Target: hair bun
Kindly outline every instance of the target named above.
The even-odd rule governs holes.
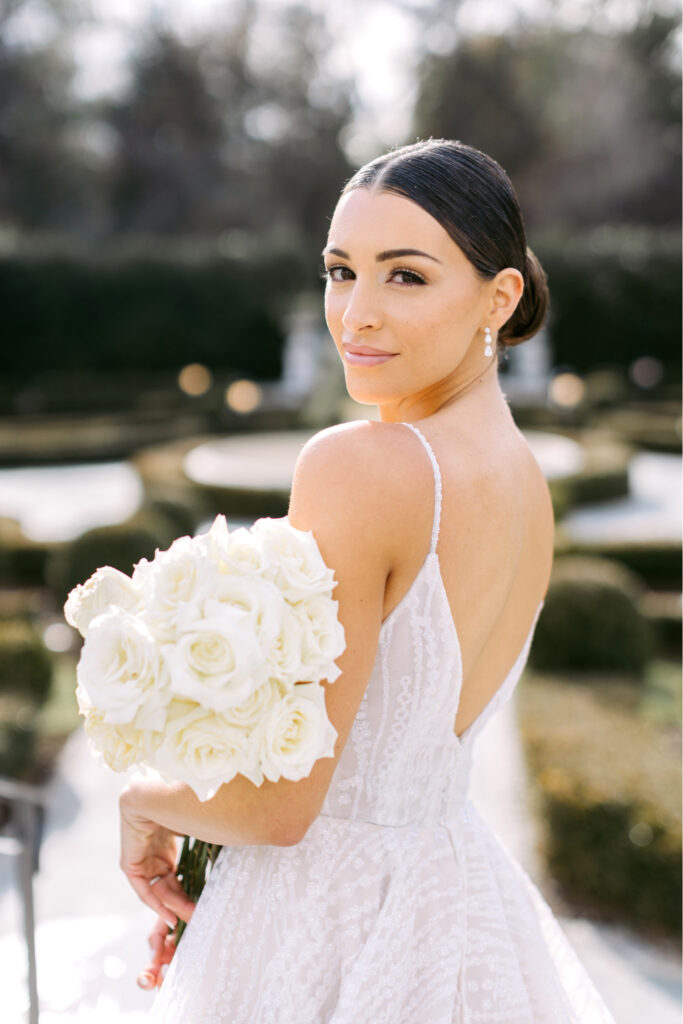
[[[539,331],[546,319],[549,308],[549,293],[546,273],[531,248],[527,246],[525,255],[524,280],[524,291],[512,317],[501,328],[498,335],[499,340],[509,346],[514,346],[531,337]]]

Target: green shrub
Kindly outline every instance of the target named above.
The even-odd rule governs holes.
[[[166,497],[157,497],[149,500],[148,505],[150,512],[162,518],[168,525],[166,529],[170,528],[175,531],[173,539],[177,536],[194,534],[198,521],[198,516],[194,508],[188,503],[179,500]]]
[[[585,429],[577,434],[577,440],[582,444],[583,462],[578,471],[562,478],[570,490],[572,505],[612,500],[629,495],[629,463],[633,453],[633,447],[611,437],[602,432],[589,429]]]
[[[648,617],[652,625],[657,641],[658,654],[675,658],[680,664],[682,643],[682,619],[681,596],[679,592],[649,592],[643,596],[640,602],[641,611]]]
[[[120,526],[101,527],[86,532],[56,554],[48,566],[48,580],[56,593],[58,601],[63,601],[74,586],[84,582],[101,566],[111,566],[130,575],[135,563],[144,557],[153,558],[155,550],[160,544],[158,536],[146,527],[125,524]]]
[[[0,517],[0,580],[11,586],[30,586],[41,585],[44,580],[45,567],[51,546],[31,541],[24,536],[18,523],[8,518]]]
[[[648,541],[615,541],[601,546],[601,554],[611,559],[617,560],[645,579],[654,588],[669,587],[681,588],[681,559],[682,549],[680,540],[653,539]]]
[[[268,516],[276,518],[286,515],[289,503],[289,489],[275,487],[254,489],[238,485],[232,487],[228,486],[196,485],[201,488],[203,500],[210,517],[222,513],[226,515],[229,527],[232,518],[255,519],[262,516]]]
[[[28,697],[37,703],[42,703],[48,696],[52,681],[52,660],[38,632],[26,620],[14,619],[0,622],[0,693],[16,693]]]
[[[178,514],[171,518],[170,514],[160,506],[144,506],[135,516],[123,523],[97,528],[87,531],[70,543],[55,551],[48,564],[46,572],[47,581],[55,592],[58,601],[63,601],[74,586],[85,581],[97,568],[108,565],[130,574],[135,564],[142,558],[152,559],[157,548],[164,550],[180,535]],[[190,525],[188,520],[182,525]]]
[[[562,478],[549,478],[547,482],[553,508],[553,515],[556,523],[560,523],[563,518],[571,508],[573,503],[573,495],[571,485]]]
[[[568,558],[556,559],[543,610],[539,618],[529,658],[529,665],[538,671],[575,670],[581,672],[620,672],[639,679],[654,648],[654,639],[649,619],[639,610],[639,600],[645,586],[634,574],[606,559]]]
[[[613,541],[603,540],[593,542],[575,541],[559,523],[559,534],[562,539],[562,554],[569,556],[605,559],[636,574],[651,588],[660,590],[681,589],[682,551],[680,540],[666,539],[620,540]]]
[[[619,408],[605,411],[599,416],[600,427],[607,427],[632,444],[644,449],[681,455],[681,416],[679,404],[662,402],[639,403],[631,401],[626,403]]]
[[[36,733],[31,723],[19,723],[12,721],[0,721],[0,776],[18,779],[27,779],[35,760],[35,749]]]
[[[525,753],[544,830],[543,849],[547,865],[564,898],[584,913],[596,913],[626,922],[636,928],[657,929],[675,937],[681,934],[681,787],[680,772],[681,728],[659,725],[640,716],[630,698],[632,687],[597,683],[594,687],[573,685],[565,680],[527,673],[519,687],[517,705]]]
[[[226,256],[217,239],[193,240],[184,246],[155,238],[77,246],[65,237],[47,251],[26,244],[16,251],[0,253],[0,287],[5,343],[0,357],[3,373],[31,379],[39,366],[42,371],[176,371],[185,364],[195,362],[262,379],[276,379],[281,373],[284,338],[277,309],[301,274],[295,253],[272,251],[248,260]]]
[[[626,368],[641,355],[651,356],[661,361],[670,380],[680,380],[681,352],[680,284],[681,280],[681,252],[679,232],[676,228],[652,228],[628,224],[607,225],[590,230],[549,232],[538,236],[533,247],[548,274],[552,305],[549,329],[554,364],[581,372],[618,366]]]

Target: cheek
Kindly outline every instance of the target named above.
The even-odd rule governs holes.
[[[344,312],[345,306],[338,296],[333,296],[326,292],[324,303],[324,313],[327,326],[330,333],[335,341],[338,342],[342,329],[342,319]]]

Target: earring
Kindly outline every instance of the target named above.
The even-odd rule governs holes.
[[[491,331],[488,325],[485,329],[485,354],[487,357],[492,355],[493,353],[491,346],[492,341],[491,338]]]

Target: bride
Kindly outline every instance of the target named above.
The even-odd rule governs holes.
[[[334,592],[347,643],[336,684],[326,688],[326,710],[339,735],[333,758],[320,759],[307,779],[254,785],[239,775],[203,804],[186,785],[135,779],[121,793],[121,866],[141,899],[160,916],[151,936],[152,960],[139,983],[159,990],[149,1019],[167,1022],[243,1024],[610,1024],[614,1022],[538,889],[478,814],[467,793],[472,747],[478,731],[512,693],[526,661],[552,568],[554,528],[552,505],[544,476],[511,414],[497,375],[497,353],[532,336],[544,322],[548,301],[545,273],[528,246],[516,194],[505,172],[491,157],[458,141],[430,140],[391,151],[364,166],[346,184],[333,215],[324,252],[326,320],[353,399],[378,409],[379,419],[347,423],[320,431],[303,447],[296,465],[287,520],[298,529],[312,531],[339,584]],[[174,875],[179,834],[224,845],[196,908],[184,896]],[[165,933],[177,916],[191,920],[176,953]]]

